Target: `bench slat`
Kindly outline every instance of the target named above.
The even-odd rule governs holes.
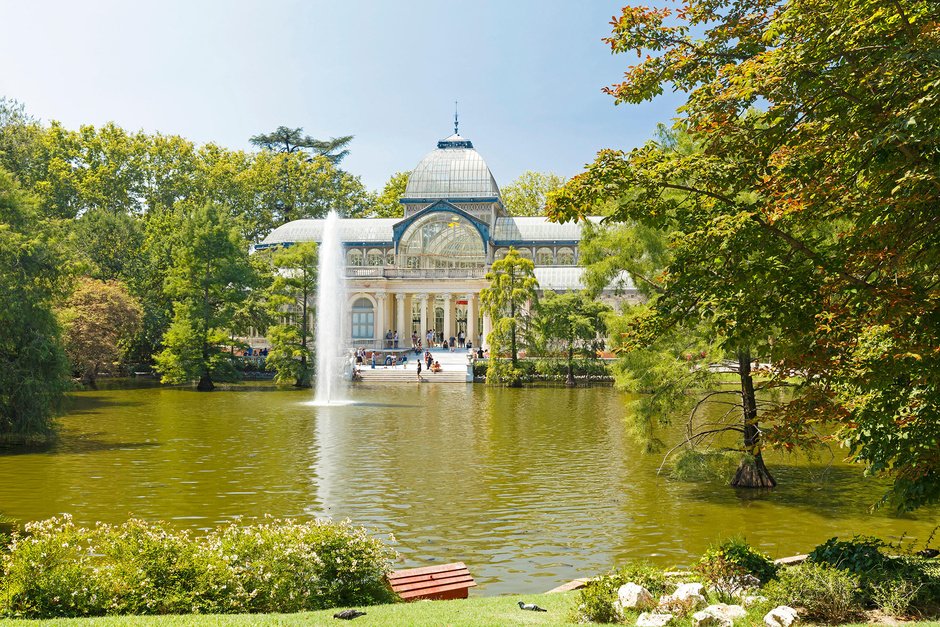
[[[455,563],[433,566],[399,570],[393,572],[388,575],[389,580],[397,579],[403,577],[407,577],[458,570],[468,570],[466,566],[463,562],[457,562]]]
[[[462,583],[458,584],[447,585],[416,591],[407,592],[399,595],[401,598],[406,599],[418,597],[426,597],[451,591],[462,590],[467,591],[467,585]]]
[[[395,585],[410,583],[421,581],[432,581],[447,578],[462,576],[470,577],[471,576],[468,570],[462,570],[458,571],[452,571],[439,573],[435,573],[427,575],[421,575],[405,577],[401,577],[393,579],[388,580]]]
[[[428,589],[443,585],[448,585],[460,583],[469,587],[477,585],[469,574],[455,577],[438,579],[431,581],[421,581],[402,584],[396,584],[393,589],[398,592]]]

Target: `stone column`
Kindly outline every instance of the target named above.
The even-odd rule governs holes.
[[[448,340],[453,334],[453,302],[452,295],[448,293],[442,294],[444,301],[444,326],[443,330],[444,340]]]
[[[478,342],[477,321],[475,294],[470,293],[466,295],[467,305],[467,339],[472,342],[472,346],[476,347]]]
[[[399,347],[405,346],[404,340],[405,336],[405,306],[406,294],[402,293],[395,293],[396,307],[396,323],[394,329],[397,330],[399,339],[398,346]]]
[[[427,342],[426,334],[429,328],[428,325],[428,295],[424,294],[419,296],[420,321],[420,329],[419,334],[421,337],[422,345],[426,344]]]
[[[376,348],[384,346],[384,336],[386,332],[386,294],[380,293],[375,295],[376,303],[374,340]]]

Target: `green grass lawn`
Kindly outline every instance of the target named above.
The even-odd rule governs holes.
[[[360,608],[368,614],[353,621],[340,621],[331,617],[337,609],[291,614],[218,615],[154,616],[120,616],[80,619],[55,619],[38,621],[16,620],[0,620],[0,627],[60,626],[65,627],[135,627],[158,625],[162,627],[269,626],[312,625],[332,625],[336,627],[349,623],[357,626],[376,625],[395,627],[431,626],[494,627],[521,625],[574,625],[569,620],[570,610],[578,593],[524,595],[473,598],[468,600],[405,603]],[[549,611],[543,613],[524,611],[517,606],[519,600],[537,604]],[[901,623],[911,627],[940,627],[940,621]],[[749,617],[743,624],[763,625],[759,617]],[[687,619],[676,623],[680,625],[690,624]]]
[[[121,616],[79,619],[56,619],[36,621],[14,620],[0,620],[0,626],[125,627],[156,625],[167,627],[250,625],[334,625],[354,624],[358,627],[373,625],[410,627],[424,625],[482,626],[525,625],[572,625],[568,620],[569,610],[577,593],[551,594],[473,598],[468,600],[421,602],[375,606],[359,608],[368,614],[352,621],[342,621],[331,618],[337,609],[293,614],[235,615],[137,616]],[[520,600],[537,604],[549,611],[544,613],[521,610],[517,604]]]

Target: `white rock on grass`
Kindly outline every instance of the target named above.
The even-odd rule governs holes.
[[[621,609],[629,608],[633,608],[641,610],[652,609],[656,605],[651,593],[643,586],[633,583],[626,583],[618,589],[618,604]]]
[[[707,602],[703,594],[704,585],[697,583],[684,583],[678,585],[676,589],[672,594],[663,596],[658,603],[660,607],[682,606],[691,610],[707,604]]]
[[[779,606],[768,612],[764,617],[764,624],[770,627],[789,627],[798,620],[798,614],[796,610],[788,606]]]
[[[694,627],[703,627],[711,625],[719,625],[725,627],[729,627],[733,624],[735,620],[746,617],[746,611],[742,606],[736,605],[716,604],[711,605],[700,611],[692,615],[692,619]]]
[[[636,626],[639,627],[663,627],[669,623],[673,618],[673,614],[663,613],[658,613],[644,612],[637,617]]]
[[[767,598],[761,595],[751,595],[745,596],[742,600],[742,604],[746,607],[753,605],[762,603],[766,603],[768,600]]]

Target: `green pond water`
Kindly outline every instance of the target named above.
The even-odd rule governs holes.
[[[610,388],[495,389],[480,385],[359,385],[350,389],[351,406],[313,407],[311,393],[258,384],[210,394],[175,388],[114,389],[74,394],[62,425],[62,441],[49,451],[0,455],[0,512],[24,522],[70,512],[79,523],[120,522],[131,516],[164,520],[184,528],[205,529],[242,517],[244,521],[263,516],[348,518],[387,538],[393,534],[404,567],[464,560],[480,585],[475,594],[542,592],[575,577],[592,575],[630,558],[647,558],[664,565],[687,565],[714,541],[739,534],[777,558],[803,552],[834,535],[870,534],[925,539],[940,518],[937,508],[902,517],[868,512],[884,485],[862,478],[860,469],[840,463],[808,463],[796,457],[770,455],[768,462],[781,487],[771,492],[736,491],[723,485],[678,483],[655,475],[661,456],[643,454],[631,440],[622,418],[628,397]]]

